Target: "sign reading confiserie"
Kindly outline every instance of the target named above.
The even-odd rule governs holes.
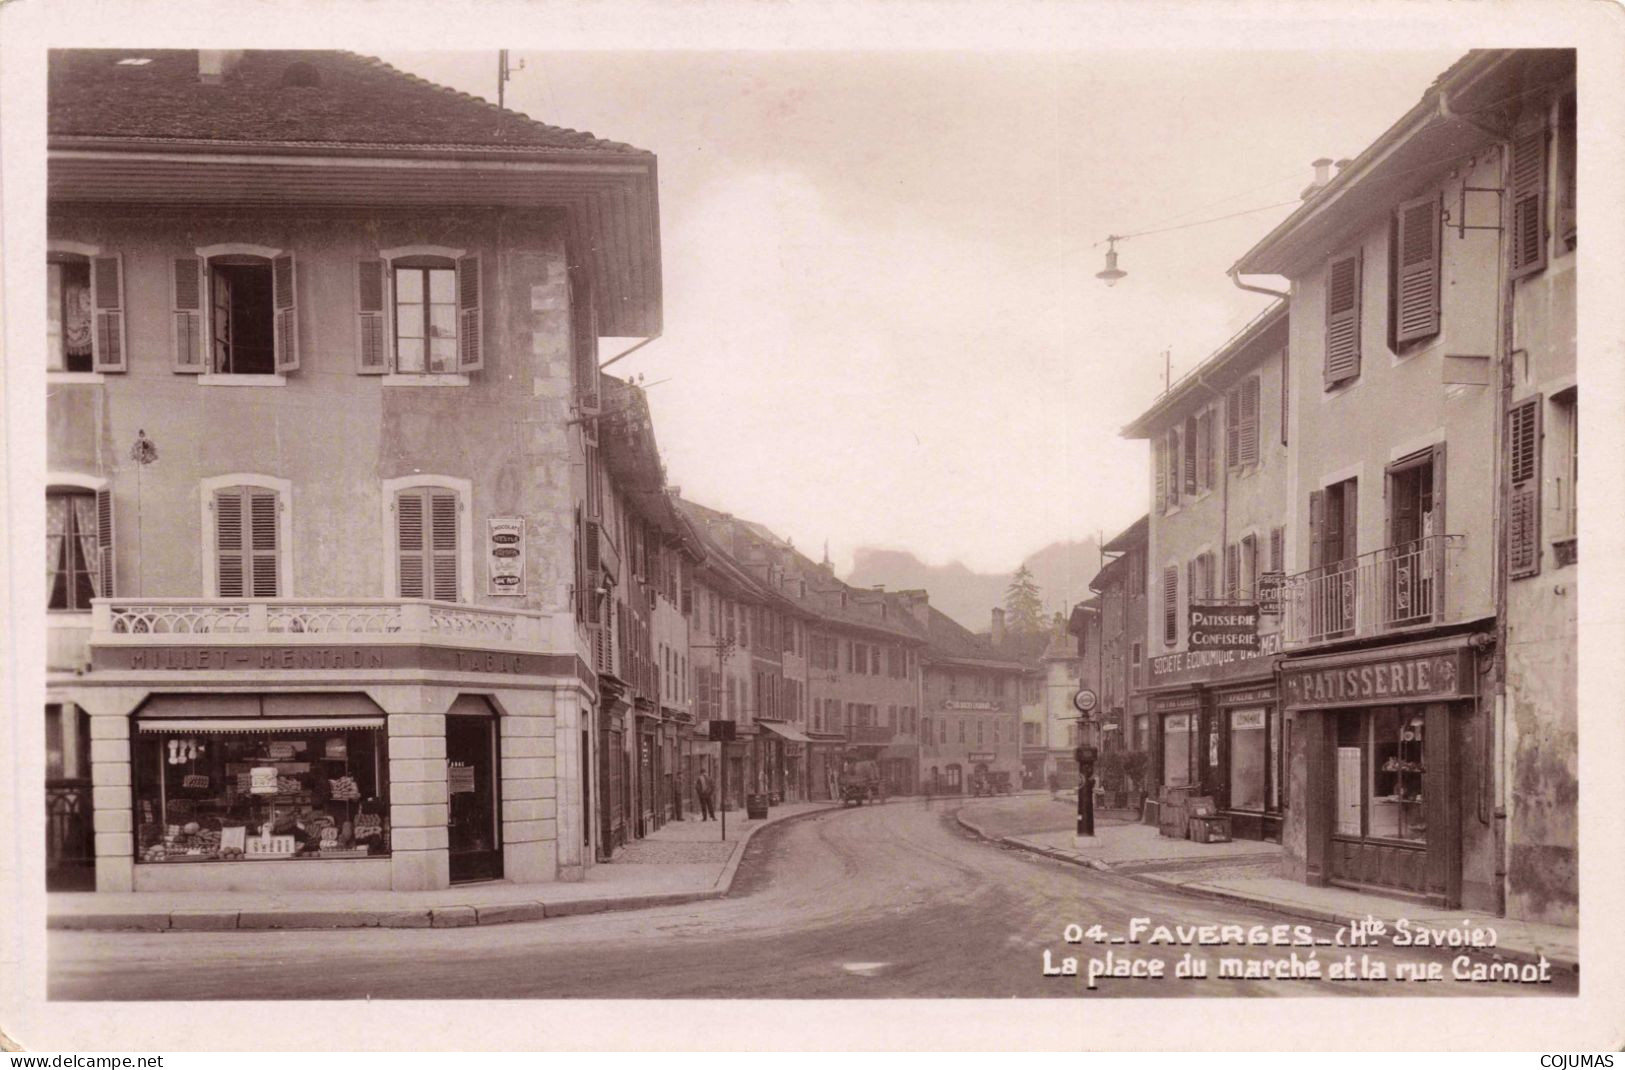
[[[1259,611],[1257,605],[1227,604],[1195,604],[1189,610],[1188,646],[1191,651],[1212,650],[1238,650],[1257,651],[1259,647],[1258,625]]]

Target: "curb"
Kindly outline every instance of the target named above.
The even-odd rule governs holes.
[[[1153,873],[1115,868],[1100,860],[1085,859],[1075,854],[1024,842],[1015,837],[993,837],[986,834],[980,827],[965,819],[956,810],[954,819],[963,827],[987,842],[1003,845],[1071,864],[1111,873],[1147,886],[1213,900],[1266,909],[1290,916],[1332,924],[1346,924],[1349,919],[1338,913],[1306,905],[1282,902],[1198,884],[1160,878]],[[1543,958],[1555,969],[1579,973],[1579,960],[1562,953],[1551,954],[1528,948],[1501,946],[1491,949],[1475,949],[1488,952],[1492,958],[1535,965]]]
[[[120,931],[169,932],[325,930],[373,928],[458,928],[534,921],[587,914],[636,910],[720,899],[729,894],[747,844],[756,833],[772,825],[845,808],[834,805],[771,819],[747,831],[736,843],[734,850],[712,888],[689,892],[648,893],[618,897],[547,901],[523,899],[477,906],[452,903],[405,909],[376,908],[349,910],[264,909],[248,910],[184,909],[120,913],[47,915],[46,930],[111,932]]]

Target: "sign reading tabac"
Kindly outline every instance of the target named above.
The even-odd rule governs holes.
[[[1318,708],[1462,698],[1474,694],[1473,653],[1468,649],[1458,649],[1445,652],[1381,657],[1350,664],[1325,667],[1283,668],[1281,675],[1282,700],[1287,708]]]
[[[1188,647],[1191,651],[1214,650],[1238,650],[1257,651],[1259,646],[1258,626],[1259,618],[1258,606],[1250,604],[1198,604],[1191,605],[1189,612]]]
[[[488,594],[495,596],[520,596],[524,595],[524,520],[520,518],[488,518]]]

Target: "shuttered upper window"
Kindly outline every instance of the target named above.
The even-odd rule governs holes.
[[[274,598],[282,595],[281,582],[280,496],[275,489],[249,485],[235,485],[216,489],[213,495],[216,598]]]
[[[170,266],[173,365],[176,372],[230,375],[270,375],[291,372],[300,367],[296,263],[292,255],[256,246],[216,246],[198,251],[198,255],[175,257]]]
[[[1436,336],[1440,330],[1441,227],[1439,198],[1435,193],[1403,204],[1396,211],[1391,227],[1389,307],[1391,348],[1398,349],[1411,343]]]
[[[458,601],[460,597],[460,506],[458,494],[452,490],[434,487],[412,487],[395,494],[397,566],[397,594],[403,598],[426,598],[443,601]]]
[[[1163,641],[1166,646],[1176,645],[1178,638],[1178,567],[1168,566],[1163,569]]]
[[[1228,467],[1241,467],[1257,464],[1259,460],[1260,380],[1257,375],[1248,377],[1228,391],[1225,399],[1226,421],[1226,462]]]
[[[1361,355],[1361,329],[1360,318],[1362,275],[1362,254],[1357,252],[1332,260],[1327,273],[1325,319],[1325,356],[1323,372],[1326,387],[1330,389],[1359,375]]]
[[[1509,484],[1507,534],[1509,575],[1514,578],[1536,575],[1540,571],[1541,485],[1541,399],[1538,395],[1514,406],[1508,415],[1508,449],[1507,468]]]
[[[483,369],[482,272],[480,257],[426,246],[414,246],[384,251],[380,257],[357,260],[355,269],[356,327],[356,371],[361,374],[454,375]]]

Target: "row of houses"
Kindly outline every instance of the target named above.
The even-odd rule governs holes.
[[[1148,754],[1147,787],[1164,807],[1190,794],[1212,796],[1240,836],[1281,842],[1286,876],[1303,882],[1375,889],[1469,910],[1571,925],[1577,920],[1577,761],[1576,624],[1578,425],[1576,369],[1575,65],[1571,50],[1474,51],[1441,75],[1413,108],[1354,160],[1322,161],[1300,207],[1237,260],[1230,277],[1278,275],[1291,287],[1123,430],[1150,445],[1148,513],[1106,545],[1115,556],[1093,584],[1106,630],[1107,722],[1123,725],[1122,745]],[[1221,635],[1235,622],[1257,633],[1252,650]]]
[[[42,249],[48,374],[46,798],[50,884],[110,891],[438,888],[458,881],[577,881],[627,843],[693,811],[692,781],[703,770],[726,785],[729,802],[830,799],[844,759],[876,761],[892,791],[962,791],[981,773],[1049,773],[1066,750],[1033,659],[966,630],[930,606],[927,592],[854,589],[763,527],[684,499],[669,485],[643,390],[604,371],[603,339],[657,337],[662,317],[657,165],[648,151],[537,122],[349,52],[121,50],[58,51],[50,56],[47,245]],[[732,722],[737,742],[712,741],[711,722]]]

